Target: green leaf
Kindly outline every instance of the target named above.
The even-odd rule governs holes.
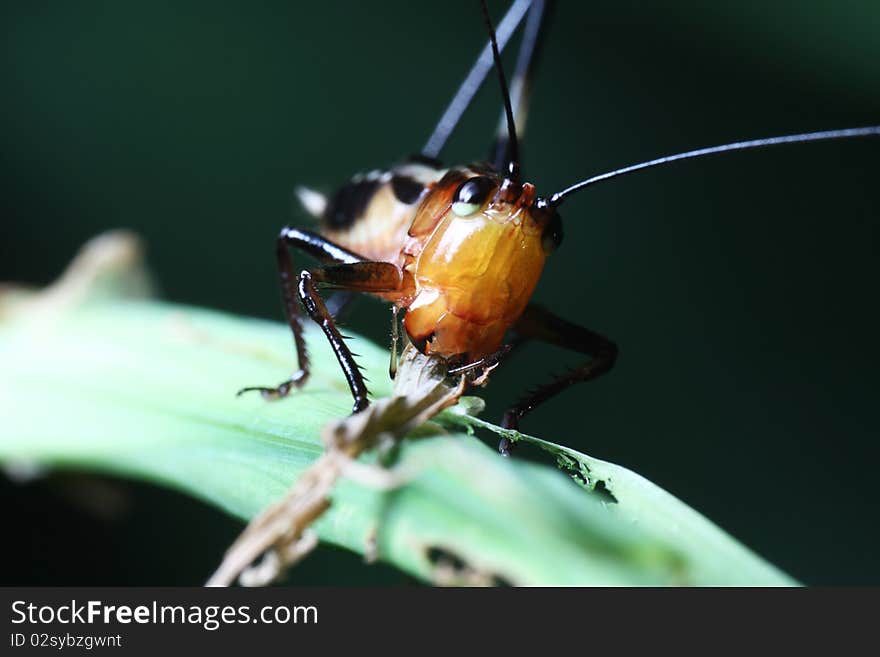
[[[285,325],[152,301],[114,300],[112,295],[87,295],[67,304],[55,289],[37,298],[0,294],[0,458],[9,468],[20,465],[102,471],[165,485],[192,495],[247,521],[281,496],[322,451],[319,435],[323,425],[350,413],[351,397],[332,353],[319,331],[309,327],[307,335],[315,366],[309,384],[286,400],[266,403],[259,395],[234,396],[242,385],[276,384],[287,376],[294,361],[290,332]],[[444,412],[437,421],[402,444],[394,466],[408,482],[388,492],[343,479],[334,491],[331,509],[315,525],[320,539],[390,563],[428,582],[541,585],[648,585],[687,584],[790,585],[794,582],[680,501],[634,473],[546,441],[508,432],[515,439],[530,440],[550,452],[581,486],[553,467],[504,458],[471,435],[473,429],[505,431],[463,413],[463,404]],[[387,350],[355,338],[357,352],[370,377],[374,397],[388,395]]]

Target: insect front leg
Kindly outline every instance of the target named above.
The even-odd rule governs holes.
[[[344,373],[354,399],[353,413],[357,413],[368,406],[368,392],[365,381],[360,369],[338,330],[332,317],[317,290],[317,285],[353,291],[381,293],[399,290],[402,284],[402,271],[396,266],[390,263],[365,261],[363,262],[329,266],[301,272],[298,285],[298,294],[303,306],[310,317],[320,326],[331,345]]]
[[[333,319],[318,291],[318,286],[356,292],[391,292],[401,288],[402,274],[399,268],[389,263],[368,261],[316,234],[287,226],[281,232],[276,243],[276,251],[285,313],[294,338],[299,369],[277,387],[247,387],[238,392],[258,391],[267,399],[276,399],[287,396],[294,388],[302,387],[310,374],[310,361],[303,333],[300,305],[305,309],[310,318],[321,327],[332,347],[342,368],[354,398],[354,413],[363,410],[368,404],[366,384],[358,366],[337,328]],[[301,250],[324,262],[333,263],[326,266],[303,271],[295,276],[290,247]]]
[[[565,320],[538,306],[529,306],[514,327],[514,331],[523,339],[535,339],[591,356],[590,360],[550,382],[535,389],[505,413],[501,422],[504,428],[518,429],[520,421],[526,414],[573,384],[594,379],[609,371],[616,361],[618,350],[615,344],[601,335],[578,325]],[[509,454],[511,443],[507,438],[503,438],[499,445],[499,451],[505,455]]]

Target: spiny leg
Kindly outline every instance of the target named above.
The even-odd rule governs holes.
[[[391,291],[400,286],[401,274],[397,267],[388,263],[370,262],[316,234],[291,227],[284,227],[276,241],[276,253],[285,314],[292,332],[297,353],[298,369],[291,377],[275,387],[246,387],[237,394],[257,390],[267,399],[277,399],[288,395],[294,387],[301,387],[309,376],[310,362],[304,338],[299,303],[303,304],[314,321],[320,325],[330,341],[344,371],[355,400],[355,407],[357,411],[366,406],[366,387],[350,352],[344,343],[329,312],[314,288],[314,282],[330,287],[354,291]],[[289,251],[291,247],[304,251],[320,261],[333,264],[328,267],[303,272],[297,277],[294,272],[292,259]]]
[[[321,328],[331,345],[348,383],[354,400],[353,412],[356,413],[368,407],[368,392],[364,378],[351,352],[345,343],[323,301],[318,293],[316,284],[363,292],[390,292],[400,288],[402,281],[402,274],[399,268],[393,264],[381,262],[362,262],[327,267],[301,272],[298,287],[299,297],[307,313]]]
[[[239,391],[238,395],[251,391],[259,391],[265,399],[277,399],[287,396],[294,387],[302,387],[308,378],[310,370],[310,362],[306,345],[304,340],[299,308],[299,298],[296,287],[296,277],[289,248],[296,248],[325,263],[353,263],[364,261],[361,257],[336,245],[314,233],[288,226],[282,229],[276,241],[276,256],[285,315],[293,335],[297,357],[298,368],[289,378],[275,387],[246,387]]]
[[[504,428],[517,429],[520,421],[526,414],[573,384],[594,379],[609,371],[615,363],[618,351],[615,344],[599,334],[573,323],[569,322],[538,306],[529,306],[513,328],[523,339],[535,339],[591,356],[588,362],[570,371],[547,384],[538,387],[505,413],[501,422]],[[511,443],[507,438],[503,438],[499,445],[499,451],[505,455],[509,455]]]

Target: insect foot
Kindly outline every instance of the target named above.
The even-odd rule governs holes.
[[[515,409],[511,409],[506,411],[502,419],[500,426],[505,429],[510,429],[517,432],[519,428],[519,415]],[[505,436],[499,441],[498,450],[502,456],[509,457],[514,444],[513,440]]]
[[[265,387],[255,386],[242,388],[236,394],[236,398],[248,392],[255,391],[259,392],[264,400],[277,400],[288,396],[294,388],[301,388],[308,379],[309,373],[304,370],[298,370],[288,380],[283,382],[276,387]]]

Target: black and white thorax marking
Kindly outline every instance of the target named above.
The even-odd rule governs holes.
[[[308,188],[300,187],[295,192],[307,212],[319,220],[321,235],[369,260],[376,260],[401,264],[400,250],[425,192],[447,172],[436,163],[427,161],[409,161],[384,171],[376,170],[363,174],[358,174],[328,197]]]

